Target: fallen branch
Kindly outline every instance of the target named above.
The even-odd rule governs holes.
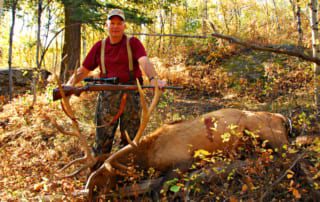
[[[25,133],[26,129],[24,128],[17,131],[14,131],[6,134],[6,136],[4,138],[0,139],[0,148],[2,149],[9,143],[17,139],[23,135]]]
[[[123,198],[135,196],[149,192],[155,187],[159,186],[161,183],[163,179],[163,177],[159,177],[161,178],[145,180],[137,184],[134,184],[127,186],[120,187],[119,190],[111,193],[104,194],[103,196],[107,198],[111,198],[117,195],[121,196]],[[73,192],[73,196],[88,196],[88,190],[79,190],[81,191],[77,191]]]
[[[280,183],[283,179],[284,178],[287,176],[287,172],[290,170],[292,170],[295,165],[302,159],[306,152],[303,152],[303,153],[299,155],[288,169],[284,172],[282,176],[276,180],[273,184],[268,187],[268,188],[263,194],[260,198],[260,202],[263,202],[264,198],[271,192],[274,187],[275,186]]]
[[[211,36],[227,40],[231,43],[239,44],[239,45],[256,50],[270,52],[278,53],[297,57],[303,59],[307,61],[313,62],[319,65],[320,65],[320,58],[309,55],[299,51],[295,51],[289,50],[279,47],[261,46],[263,45],[254,44],[243,41],[235,37],[230,36],[221,34],[216,32],[215,32],[211,34]],[[213,25],[211,22],[212,29],[215,30]]]

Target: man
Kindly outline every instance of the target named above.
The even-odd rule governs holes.
[[[137,78],[142,84],[142,74],[139,66],[142,68],[148,77],[151,85],[155,85],[156,79],[160,88],[165,86],[166,82],[157,78],[157,74],[152,64],[147,57],[146,52],[142,44],[137,38],[133,37],[129,39],[124,33],[126,26],[124,12],[119,9],[113,9],[108,14],[108,19],[106,24],[106,28],[109,34],[107,39],[98,42],[93,46],[83,62],[82,67],[78,68],[75,76],[73,75],[69,80],[67,85],[73,85],[79,82],[88,76],[89,72],[100,66],[100,77],[107,78],[114,77],[118,77],[121,84],[135,84]],[[112,147],[113,138],[119,122],[120,122],[120,129],[122,136],[122,144],[127,144],[124,135],[124,131],[127,131],[131,139],[133,139],[140,125],[140,116],[141,112],[139,96],[137,92],[133,91],[128,92],[116,91],[104,91],[99,94],[96,109],[96,134],[95,143],[92,149],[96,157],[110,152]],[[125,106],[123,113],[119,109],[120,105]],[[130,64],[130,55],[132,56],[131,65]]]

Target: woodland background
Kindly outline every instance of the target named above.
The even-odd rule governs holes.
[[[71,179],[59,179],[55,172],[65,163],[82,154],[77,139],[60,134],[49,120],[48,116],[57,117],[62,125],[67,129],[71,125],[61,110],[59,103],[52,101],[51,94],[56,84],[53,79],[46,80],[49,74],[57,74],[61,81],[65,81],[79,65],[93,44],[106,36],[104,26],[108,11],[112,8],[121,8],[125,10],[127,21],[127,34],[136,36],[142,41],[160,76],[168,80],[169,84],[183,86],[185,90],[177,92],[167,91],[162,98],[146,132],[147,133],[165,123],[193,118],[206,112],[225,107],[254,110],[261,110],[282,113],[292,120],[292,143],[286,152],[280,154],[261,145],[255,145],[252,153],[247,154],[250,166],[226,171],[213,182],[196,181],[188,175],[168,182],[168,194],[163,194],[164,199],[180,195],[196,200],[227,199],[231,201],[246,200],[316,200],[319,196],[320,141],[319,106],[319,71],[318,1],[312,0],[176,0],[137,0],[131,1],[79,0],[75,1],[67,0],[9,0],[0,2],[0,83],[0,200],[38,200],[51,201],[67,200],[84,201],[84,197],[73,197],[71,193],[84,187],[86,173]],[[95,105],[95,93],[89,93],[71,100],[81,123],[81,129],[92,143],[94,136],[93,114]],[[203,153],[193,169],[209,165],[215,159],[229,157]],[[186,190],[192,180],[192,193]],[[114,149],[118,149],[116,140]]]

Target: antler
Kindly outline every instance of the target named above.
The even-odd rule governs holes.
[[[140,95],[140,100],[142,108],[142,113],[140,126],[136,135],[133,141],[131,141],[127,133],[126,134],[129,144],[124,147],[111,155],[107,158],[102,166],[90,175],[87,181],[86,185],[85,190],[89,192],[89,199],[91,196],[93,187],[95,186],[95,178],[101,174],[112,173],[116,172],[115,167],[117,167],[121,169],[127,169],[127,167],[117,162],[116,160],[120,157],[126,154],[131,151],[135,148],[139,146],[141,136],[146,127],[149,120],[152,112],[156,106],[162,93],[161,92],[158,87],[158,83],[156,81],[155,86],[155,94],[151,103],[149,109],[148,109],[143,91],[138,81],[137,82],[138,88]]]
[[[54,119],[51,119],[53,124],[57,127],[58,130],[64,134],[68,135],[75,136],[79,139],[80,143],[81,146],[84,152],[84,156],[80,158],[78,158],[70,162],[57,172],[61,172],[68,168],[72,165],[78,163],[83,163],[82,167],[69,174],[64,176],[64,178],[69,177],[75,176],[76,175],[82,171],[93,166],[94,166],[98,159],[94,157],[91,152],[90,147],[89,147],[85,136],[81,133],[78,121],[76,119],[73,111],[70,105],[69,100],[65,95],[60,81],[57,77],[56,75],[55,75],[62,98],[61,104],[63,109],[67,116],[71,119],[73,131],[66,131],[60,126],[57,123]]]

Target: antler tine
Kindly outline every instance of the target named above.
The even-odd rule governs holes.
[[[48,119],[49,119],[54,126],[55,126],[58,131],[64,134],[71,136],[76,136],[78,135],[74,132],[64,130],[57,122],[55,119],[46,115],[43,115]]]
[[[146,127],[150,117],[151,113],[155,107],[161,95],[161,91],[158,88],[158,84],[156,81],[155,88],[155,94],[148,110],[143,91],[138,81],[137,82],[138,88],[140,95],[140,99],[142,107],[142,111],[141,123],[135,138],[134,137],[133,143],[130,139],[127,134],[126,134],[129,144],[117,151],[107,158],[102,166],[95,171],[91,173],[91,174],[88,179],[86,184],[85,189],[89,194],[89,198],[91,197],[93,189],[94,186],[98,176],[103,173],[111,173],[115,172],[115,167],[126,170],[126,167],[119,163],[115,161],[117,158],[125,154],[135,148],[139,143],[139,141],[143,132]]]
[[[143,91],[139,82],[137,82],[138,88],[140,95],[140,100],[142,107],[142,114],[140,126],[136,135],[133,141],[136,144],[138,144],[143,132],[145,129],[149,120],[150,116],[152,112],[156,106],[159,100],[161,95],[161,91],[159,90],[157,80],[155,83],[155,90],[153,99],[150,105],[149,109],[147,109],[147,107]]]
[[[126,140],[127,140],[129,144],[133,147],[137,147],[137,145],[133,142],[132,141],[129,136],[126,130],[125,132]]]
[[[134,148],[138,145],[143,132],[146,127],[150,117],[150,115],[152,111],[156,105],[161,95],[161,91],[158,89],[158,85],[156,81],[155,88],[155,94],[152,101],[150,108],[148,110],[143,91],[138,81],[137,81],[139,93],[140,93],[140,99],[143,111],[142,114],[140,126],[136,135],[133,141],[129,141],[128,140],[129,144],[119,150],[115,153],[110,156],[109,157],[105,162],[104,164],[107,169],[108,170],[112,168],[111,163],[118,157],[126,153]]]
[[[80,163],[85,161],[87,158],[85,155],[84,157],[78,158],[73,160],[57,171],[60,172],[61,172],[68,168],[72,165],[76,163],[80,162]]]
[[[80,168],[71,173],[66,175],[60,178],[67,178],[72,177],[78,174],[82,171],[86,169],[91,167],[93,165],[89,164],[85,164],[87,165],[84,165]]]
[[[78,158],[72,161],[59,170],[59,172],[61,172],[68,168],[72,165],[76,163],[87,163],[84,165],[79,169],[68,175],[64,176],[64,178],[74,176],[83,170],[90,167],[94,165],[96,161],[96,159],[91,153],[90,147],[89,147],[87,142],[86,137],[81,134],[80,128],[70,104],[64,93],[60,80],[58,79],[56,75],[54,75],[57,81],[60,92],[62,96],[62,101],[61,103],[67,116],[71,119],[72,123],[72,128],[75,130],[72,132],[67,132],[63,130],[59,130],[59,129],[63,129],[61,127],[57,127],[60,132],[62,132],[65,134],[67,134],[78,137],[81,146],[85,153],[84,157]]]
[[[157,80],[156,79],[155,86],[155,90],[154,94],[155,94],[153,98],[152,103],[150,105],[148,113],[148,116],[150,116],[152,112],[157,105],[161,95],[162,95],[162,91],[159,90],[161,89],[159,89]]]

